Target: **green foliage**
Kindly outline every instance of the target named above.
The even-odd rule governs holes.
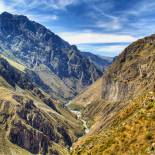
[[[147,132],[145,137],[148,141],[149,140],[153,139],[153,134],[151,132]]]
[[[146,109],[148,110],[153,108],[155,105],[155,103],[153,102],[149,102],[147,105]]]

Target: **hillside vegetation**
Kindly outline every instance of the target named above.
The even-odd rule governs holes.
[[[89,136],[85,139],[84,139],[75,145],[75,149],[72,154],[73,155],[108,155],[137,155],[145,155],[154,154],[155,152],[155,98],[155,94],[152,92],[149,93],[144,95],[140,97],[138,97],[132,101],[125,107],[120,110],[119,113],[115,114],[113,119],[109,125],[105,128],[99,131],[91,136]]]

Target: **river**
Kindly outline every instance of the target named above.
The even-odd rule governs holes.
[[[86,135],[88,133],[89,133],[90,130],[87,125],[87,122],[83,119],[82,118],[81,112],[77,110],[73,110],[69,108],[69,105],[72,103],[70,102],[66,104],[66,105],[70,111],[76,115],[79,120],[83,123],[83,126],[85,130]]]

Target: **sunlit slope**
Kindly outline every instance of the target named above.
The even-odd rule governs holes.
[[[76,144],[75,150],[74,150],[72,154],[75,155],[110,155],[133,155],[137,154],[142,155],[148,155],[152,154],[153,155],[155,152],[155,98],[155,94],[151,92],[135,99],[128,104],[129,105],[125,107],[120,110],[120,112],[114,115],[114,119],[112,121],[106,128],[101,130],[93,135],[88,137],[82,141]]]
[[[0,57],[6,59],[9,63],[11,65],[17,69],[23,72],[25,71],[26,67],[27,66],[22,65],[24,64],[18,63],[12,59],[9,58],[1,54],[0,53]]]
[[[101,99],[102,82],[102,78],[99,79],[94,83],[86,89],[80,94],[71,101],[73,105],[78,106],[85,107],[92,103],[93,101],[97,99]]]

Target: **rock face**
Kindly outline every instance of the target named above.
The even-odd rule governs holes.
[[[83,134],[82,123],[65,107],[58,101],[54,99],[47,94],[41,90],[28,78],[27,74],[16,69],[12,66],[4,59],[0,57],[0,120],[0,131],[4,134],[0,134],[0,139],[1,141],[0,146],[0,150],[5,154],[5,149],[3,145],[11,152],[16,151],[16,146],[20,152],[23,148],[33,154],[44,154],[42,155],[50,154],[67,155],[68,153],[67,148],[71,147],[72,143],[81,135]]]
[[[124,100],[129,99],[134,96],[141,94],[144,90],[150,90],[150,91],[154,90],[155,84],[154,85],[155,79],[154,71],[155,67],[155,36],[153,35],[140,40],[136,42],[135,42],[125,49],[121,55],[116,59],[112,65],[108,70],[106,74],[104,74],[103,79],[102,98],[106,100],[107,101],[114,101],[116,102]]]
[[[53,93],[57,94],[54,96],[59,96],[60,92],[64,96],[64,100],[68,98],[69,99],[74,96],[80,91],[84,88],[92,83],[98,78],[102,75],[102,72],[98,70],[96,66],[92,63],[85,57],[82,56],[76,46],[72,46],[68,43],[47,29],[43,26],[33,21],[30,21],[27,17],[19,15],[13,15],[5,12],[0,15],[0,49],[2,53],[12,58],[15,60],[23,63],[29,68],[39,75],[44,84],[48,85],[49,89],[48,90]],[[35,79],[33,78],[33,79],[35,83]]]

